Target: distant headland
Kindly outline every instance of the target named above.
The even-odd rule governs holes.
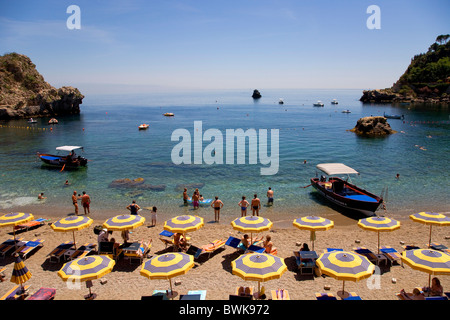
[[[64,86],[58,89],[52,86],[44,80],[43,76],[39,73],[29,57],[16,53],[8,53],[0,57],[0,119],[3,120],[34,117],[56,116],[76,114],[80,113],[79,105],[81,104],[84,97],[76,87]]]
[[[391,88],[372,90],[364,90],[360,101],[365,102],[387,103],[394,102],[427,103],[435,103],[450,104],[450,35],[439,35],[435,42],[431,45],[426,53],[419,54],[413,57],[410,64],[405,72]]]

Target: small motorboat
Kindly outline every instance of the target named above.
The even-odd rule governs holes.
[[[337,105],[338,103],[337,99],[333,99],[331,102],[331,104],[333,104]]]
[[[317,102],[313,104],[313,106],[318,107],[324,107],[324,103],[323,102],[319,100],[318,102],[317,100]]]
[[[315,166],[320,170],[329,176],[328,181],[326,176],[322,175],[320,178],[316,177],[310,180],[312,186],[323,196],[328,200],[341,207],[347,209],[361,213],[366,216],[373,216],[378,207],[383,203],[383,199],[371,193],[348,182],[348,178],[344,180],[335,175],[342,175],[359,174],[356,170],[341,163],[324,163]]]
[[[284,104],[284,102],[282,98],[280,98],[278,103],[280,104]]]
[[[347,109],[348,110],[343,110],[342,113],[351,113],[351,111]]]
[[[58,120],[54,118],[51,118],[48,122],[48,124],[58,124]]]
[[[173,117],[174,115],[174,113],[164,113],[163,115],[167,117]]]
[[[64,155],[42,154],[38,153],[38,157],[47,165],[52,166],[66,168],[77,168],[86,166],[88,161],[85,157],[78,156],[75,154],[75,150],[79,150],[79,149],[83,150],[83,146],[61,146],[56,148],[56,150],[70,152],[70,155]]]
[[[31,117],[28,121],[28,123],[37,123],[37,120],[36,120],[32,118]]]
[[[149,128],[149,124],[142,124],[138,126],[139,130],[144,130]]]
[[[404,115],[393,115],[385,114],[384,112],[383,116],[386,118],[393,119],[402,119],[402,120],[404,119]]]

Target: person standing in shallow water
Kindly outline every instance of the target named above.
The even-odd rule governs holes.
[[[90,206],[91,200],[89,195],[84,191],[83,192],[82,191],[83,195],[81,198],[81,202],[84,209],[84,213],[85,215],[90,214]]]
[[[126,208],[131,211],[129,212],[133,215],[137,215],[138,214],[138,210],[142,209],[137,205],[135,199],[134,201],[133,199],[132,204],[131,204],[126,207]]]
[[[259,216],[259,211],[261,207],[260,199],[257,196],[257,194],[254,194],[254,197],[251,202],[252,211],[252,215],[255,216]]]
[[[78,215],[78,205],[77,200],[78,202],[77,193],[78,192],[74,191],[72,196],[72,200],[75,210],[75,215]]]
[[[216,196],[214,201],[211,203],[211,207],[215,208],[214,209],[215,217],[215,222],[219,222],[220,218],[220,209],[223,208],[224,203],[220,200],[219,200],[218,196]]]

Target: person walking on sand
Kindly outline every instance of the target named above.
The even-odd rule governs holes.
[[[257,194],[254,194],[254,197],[251,202],[252,212],[252,214],[254,217],[256,213],[256,216],[259,216],[259,211],[261,207],[260,199],[257,196]]]
[[[238,203],[238,205],[241,209],[241,217],[246,216],[247,214],[247,207],[250,205],[248,201],[247,201],[245,196],[242,196],[242,200]]]
[[[131,204],[126,207],[129,211],[130,209],[131,215],[136,215],[138,214],[138,210],[140,210],[141,209],[139,205],[137,205],[135,199],[134,201],[133,199],[132,204]]]
[[[90,206],[91,200],[89,195],[84,191],[82,192],[83,196],[81,198],[81,202],[84,209],[84,213],[85,215],[90,214]]]
[[[219,200],[218,196],[216,196],[214,201],[211,203],[211,207],[215,208],[214,209],[215,217],[215,222],[219,222],[220,218],[220,209],[223,208],[224,203],[220,200]]]
[[[156,217],[157,207],[153,206],[151,213],[152,227],[156,226]]]
[[[78,205],[77,201],[78,201],[77,193],[78,192],[74,191],[72,197],[72,201],[75,208],[75,215],[78,215]]]
[[[274,201],[273,197],[274,193],[272,189],[270,188],[272,187],[269,187],[267,193],[268,203],[269,207],[271,205],[273,205],[273,199]]]

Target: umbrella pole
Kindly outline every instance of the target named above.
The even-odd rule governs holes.
[[[75,231],[73,231],[73,237],[75,250],[77,250],[75,238]]]
[[[432,230],[432,226],[430,223],[430,230],[429,239],[429,243],[428,247],[432,246],[431,245],[431,238]]]
[[[172,294],[173,296],[172,284],[171,280],[169,277],[170,289],[170,295],[172,298],[170,299],[173,299]]]
[[[378,254],[380,254],[380,231],[378,231]]]

